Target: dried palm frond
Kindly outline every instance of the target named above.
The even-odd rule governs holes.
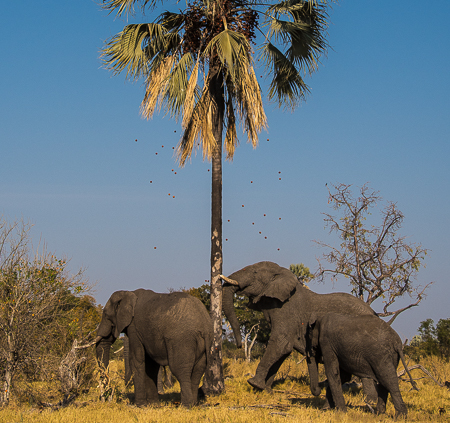
[[[160,110],[165,95],[168,89],[169,83],[169,76],[176,58],[174,54],[162,60],[158,68],[148,75],[145,85],[146,85],[146,89],[144,98],[141,104],[141,114],[148,119],[152,117],[157,105],[159,104],[158,110]]]
[[[192,154],[200,143],[202,144],[203,156],[204,159],[210,159],[214,150],[216,143],[212,130],[212,118],[216,107],[210,96],[208,86],[203,88],[201,97],[195,105],[192,112],[191,117],[187,123],[182,137],[177,147],[177,155],[180,166],[184,166],[187,159],[191,158]]]
[[[187,86],[183,114],[182,127],[186,128],[190,119],[191,119],[195,103],[195,91],[197,86],[199,65],[198,59],[191,73]]]

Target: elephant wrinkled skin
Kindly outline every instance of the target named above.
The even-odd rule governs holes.
[[[401,359],[414,387],[417,389],[408,370],[403,356],[401,339],[395,331],[385,322],[376,316],[365,315],[359,316],[352,316],[330,313],[318,318],[312,316],[307,326],[306,347],[311,363],[309,370],[312,384],[316,384],[315,389],[320,389],[318,384],[317,365],[318,360],[323,361],[328,382],[327,399],[330,405],[342,411],[347,411],[342,390],[342,383],[349,381],[352,374],[362,378],[371,379],[378,383],[378,392],[377,413],[385,413],[388,393],[390,393],[396,412],[396,417],[406,417],[407,409],[400,392],[396,368]]]
[[[160,294],[149,290],[139,289],[135,291],[118,291],[113,293],[104,308],[101,322],[97,331],[97,342],[96,346],[97,358],[107,368],[109,361],[109,353],[111,345],[122,332],[128,336],[131,371],[134,375],[135,397],[135,405],[142,406],[159,401],[157,386],[157,377],[160,366],[168,366],[180,383],[182,404],[188,406],[197,403],[199,384],[209,358],[213,335],[212,323],[205,307],[199,300],[185,293],[178,292],[167,294]]]
[[[239,325],[234,308],[233,300],[236,293],[246,295],[249,299],[249,307],[263,312],[266,319],[271,324],[271,335],[265,353],[258,366],[254,377],[247,380],[256,389],[270,389],[276,374],[283,361],[294,349],[305,355],[305,339],[302,339],[302,325],[307,324],[312,313],[319,317],[329,312],[334,312],[355,315],[375,315],[374,311],[363,301],[349,294],[344,293],[318,294],[313,292],[302,285],[291,271],[272,262],[265,261],[250,265],[233,273],[227,278],[223,277],[224,281],[223,294],[223,310],[232,327],[238,348],[242,345]],[[367,395],[376,396],[374,385],[371,381],[365,389]]]

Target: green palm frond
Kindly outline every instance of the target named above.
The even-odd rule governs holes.
[[[174,67],[168,78],[168,89],[165,96],[165,99],[167,103],[167,110],[170,111],[171,115],[177,117],[181,114],[186,98],[188,83],[188,76],[194,66],[194,61],[191,53],[185,53]]]
[[[275,42],[279,41],[287,48],[286,55],[290,60],[304,72],[310,74],[316,70],[318,66],[320,56],[326,52],[328,44],[323,35],[327,26],[327,17],[326,10],[323,6],[319,4],[315,6],[310,2],[306,2],[301,0],[287,0],[272,6],[269,10],[272,16],[266,24],[270,27],[268,37],[273,38]],[[284,16],[287,19],[279,19]]]
[[[135,6],[136,3],[142,3],[140,8],[144,9],[147,5],[152,9],[155,5],[157,0],[103,0],[101,7],[112,12],[115,10],[117,10],[116,14],[119,16],[125,13],[128,14],[134,14]]]
[[[164,49],[166,42],[166,29],[160,24],[151,23],[149,24],[134,24],[128,25],[119,33],[106,42],[102,52],[102,58],[107,68],[111,69],[115,73],[126,71],[127,78],[132,79],[136,79],[147,74],[149,62],[157,51]]]
[[[216,52],[223,66],[234,80],[239,72],[239,68],[245,67],[245,61],[247,58],[250,47],[249,43],[245,36],[237,32],[227,29],[225,29],[214,37],[208,44],[205,49],[203,55],[205,57],[211,57]]]
[[[262,57],[268,66],[272,67],[273,78],[270,85],[269,94],[270,99],[276,98],[280,106],[285,104],[294,109],[300,99],[304,99],[309,90],[307,86],[304,82],[299,72],[292,62],[276,47],[272,43],[268,42],[262,46]]]
[[[158,23],[164,26],[167,31],[179,31],[185,21],[185,15],[182,13],[177,13],[166,11],[165,10],[158,18],[157,23]]]

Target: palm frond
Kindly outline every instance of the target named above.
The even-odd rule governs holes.
[[[276,99],[281,107],[284,103],[292,108],[295,108],[299,100],[303,100],[309,91],[309,89],[303,80],[299,72],[291,61],[275,46],[272,43],[268,42],[262,46],[262,57],[268,67],[272,67],[273,78],[270,85],[269,92],[269,99]]]
[[[224,143],[225,150],[227,155],[226,158],[228,160],[232,160],[234,155],[235,150],[239,142],[238,140],[236,126],[236,118],[233,103],[233,99],[234,93],[229,87],[228,91],[228,95],[226,111],[227,122],[226,127],[227,128]],[[228,84],[232,84],[230,80]]]
[[[149,62],[156,53],[165,47],[167,33],[162,25],[153,23],[147,24],[134,24],[128,25],[119,33],[106,42],[102,52],[101,56],[107,68],[111,69],[116,74],[125,70],[127,78],[132,79],[136,79],[147,74]]]
[[[199,66],[199,62],[198,59],[191,73],[186,90],[186,95],[184,105],[182,125],[183,128],[186,128],[191,118],[195,103],[196,98],[195,93],[197,86]]]
[[[177,147],[177,155],[180,166],[184,166],[185,162],[190,158],[198,145],[201,144],[203,152],[203,159],[210,159],[216,146],[216,142],[212,130],[212,118],[216,107],[210,96],[208,87],[204,87],[200,98],[195,105],[190,118],[185,129],[180,142]]]
[[[239,75],[234,86],[234,96],[236,101],[239,118],[243,125],[243,129],[247,136],[249,142],[251,142],[254,148],[258,145],[258,135],[262,130],[267,128],[267,119],[265,114],[261,94],[261,90],[253,66],[248,62],[246,70]]]
[[[234,79],[240,68],[244,65],[243,61],[247,58],[250,47],[249,42],[243,34],[227,29],[225,29],[214,37],[211,40],[206,47],[203,54],[204,57],[211,57],[214,51],[217,53],[222,65],[232,77]]]
[[[159,66],[148,75],[146,81],[146,89],[144,98],[141,104],[141,113],[145,118],[149,119],[152,117],[157,106],[159,104],[158,111],[160,109],[169,86],[169,76],[176,58],[177,56],[173,55],[163,59],[159,64]]]
[[[188,52],[183,55],[173,69],[168,78],[168,88],[165,95],[165,99],[167,103],[167,108],[171,115],[176,117],[180,115],[186,98],[188,83],[188,75],[191,71],[194,65],[194,61],[191,53]]]
[[[326,52],[328,44],[323,34],[325,33],[327,25],[327,15],[325,7],[319,4],[315,5],[301,0],[287,0],[272,6],[268,9],[273,15],[266,23],[269,27],[269,38],[273,37],[275,42],[280,41],[287,49],[286,54],[290,61],[300,68],[304,72],[310,74],[316,70],[318,66],[320,56]],[[286,19],[280,19],[280,17],[286,17]]]
[[[155,0],[102,0],[102,8],[112,12],[117,9],[116,15],[120,16],[125,13],[128,14],[134,14],[135,6],[136,3],[142,3],[141,8],[144,9],[147,5],[151,8],[153,8],[157,1]]]
[[[182,26],[185,22],[185,15],[182,13],[176,13],[168,11],[164,11],[158,18],[157,22],[164,26],[167,31],[179,31]]]

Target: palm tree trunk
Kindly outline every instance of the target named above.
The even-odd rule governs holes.
[[[224,382],[222,364],[222,284],[219,276],[222,272],[223,257],[222,254],[222,135],[224,112],[224,99],[223,76],[218,65],[210,67],[211,78],[209,86],[211,97],[215,104],[215,108],[212,120],[213,132],[216,143],[215,149],[212,158],[212,179],[211,202],[211,304],[210,313],[214,328],[214,337],[211,355],[211,365],[207,371],[207,388],[209,392],[218,394],[224,390]]]

